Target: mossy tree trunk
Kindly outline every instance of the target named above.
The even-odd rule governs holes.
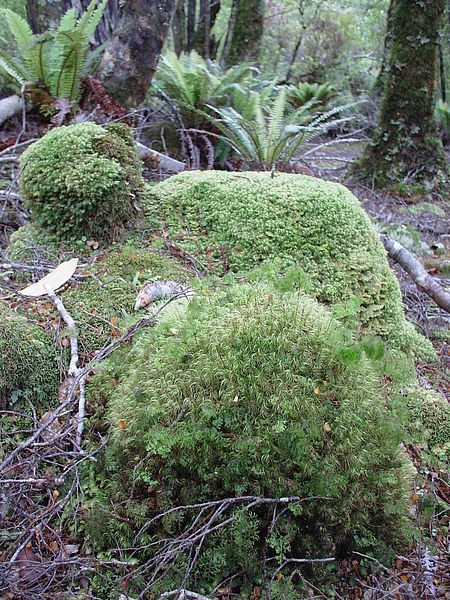
[[[107,75],[105,81],[105,87],[110,94],[126,107],[135,107],[145,100],[155,70],[176,9],[177,0],[127,0],[122,6],[117,26],[114,31],[112,39],[105,52],[103,60],[103,67]]]
[[[359,166],[366,176],[371,176],[378,187],[389,187],[400,184],[419,184],[430,190],[442,186],[445,182],[446,174],[445,155],[437,134],[434,116],[435,69],[437,58],[439,32],[446,0],[396,0],[391,54],[378,128],[373,143],[368,149]]]
[[[374,87],[375,90],[381,93],[383,92],[389,67],[389,63],[391,51],[394,25],[394,11],[396,3],[396,0],[391,0],[388,8],[386,24],[386,30],[383,50],[382,63]]]
[[[264,26],[264,12],[265,4],[264,0],[234,0],[234,20],[232,28],[231,42],[224,62],[228,66],[234,65],[245,61],[258,62],[260,54],[260,49]]]

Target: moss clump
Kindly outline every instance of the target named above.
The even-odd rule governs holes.
[[[79,339],[83,351],[88,352],[101,348],[104,344],[120,334],[135,321],[143,316],[142,311],[135,314],[134,309],[137,294],[144,283],[162,279],[174,279],[178,281],[185,278],[178,263],[174,260],[152,251],[139,249],[132,246],[124,246],[113,251],[96,262],[91,271],[103,285],[92,279],[85,283],[71,286],[64,295],[64,303],[76,322],[79,329]]]
[[[38,225],[60,240],[80,239],[84,236],[98,240],[111,240],[135,215],[134,203],[139,200],[143,189],[140,165],[131,131],[128,126],[121,124],[108,125],[104,128],[90,122],[53,129],[27,149],[21,159],[20,188],[33,219]]]
[[[245,271],[265,261],[277,260],[281,266],[300,265],[308,276],[315,296],[322,302],[330,303],[341,302],[356,296],[361,300],[359,319],[364,330],[388,340],[391,346],[407,351],[413,350],[419,355],[433,356],[431,344],[421,336],[405,321],[398,282],[388,265],[385,251],[369,218],[360,206],[358,201],[344,186],[301,175],[284,174],[271,177],[269,173],[229,173],[208,171],[180,174],[147,190],[145,208],[146,214],[155,228],[167,227],[168,237],[177,239],[177,244],[221,271],[225,262],[234,271]]]
[[[95,509],[90,527],[96,550],[113,547],[118,535],[129,544],[141,524],[172,507],[247,495],[267,497],[330,497],[306,502],[285,512],[268,543],[268,565],[274,569],[285,556],[315,556],[366,548],[377,550],[398,540],[407,521],[410,465],[400,450],[400,437],[387,408],[381,386],[369,360],[363,356],[357,364],[348,364],[340,358],[343,330],[326,309],[302,293],[279,295],[266,286],[240,284],[216,293],[212,299],[199,294],[189,307],[184,319],[167,320],[141,337],[125,359],[122,355],[103,367],[90,387],[90,397],[106,396],[111,430],[111,444],[106,457],[106,471],[98,474],[108,512],[119,516],[120,522]],[[235,522],[206,540],[188,586],[199,592],[200,582],[209,589],[228,576],[243,571],[249,583],[260,578],[264,539],[274,506],[250,509],[230,508],[214,524],[234,515]],[[163,541],[182,534],[196,514],[180,511],[156,521],[134,545],[144,545],[139,558],[150,557]],[[160,583],[162,592],[181,584],[188,556],[183,555]]]
[[[441,395],[431,390],[427,390],[418,387],[407,391],[405,404],[409,412],[409,422],[408,427],[415,440],[424,441],[430,450],[436,453],[443,453],[447,455],[447,460],[450,460],[450,405],[446,399]]]
[[[49,405],[57,396],[59,376],[56,359],[51,340],[47,337],[41,328],[28,322],[24,317],[19,316],[4,303],[0,303],[0,406],[4,406],[13,401],[25,399],[40,405]]]

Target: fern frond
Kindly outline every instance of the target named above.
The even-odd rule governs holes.
[[[5,52],[0,49],[0,71],[3,71],[5,73],[15,81],[19,88],[27,82],[32,81],[32,77],[31,74],[27,72],[26,67],[22,65],[15,59],[14,59]]]
[[[5,14],[8,25],[9,28],[16,41],[19,50],[22,50],[25,45],[30,42],[33,37],[33,33],[31,29],[26,20],[16,13],[10,9],[2,9],[2,12]]]

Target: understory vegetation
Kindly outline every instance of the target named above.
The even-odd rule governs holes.
[[[443,0],[171,0],[120,2],[113,0],[0,0],[0,596],[6,600],[304,600],[318,597],[357,600],[428,600],[448,597],[450,486],[448,182],[449,90],[448,8]]]

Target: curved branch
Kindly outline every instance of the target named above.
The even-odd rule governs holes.
[[[445,311],[450,312],[450,296],[427,272],[420,262],[407,250],[400,244],[400,243],[381,233],[380,237],[391,259],[399,264],[410,276],[419,289],[426,293]]]

